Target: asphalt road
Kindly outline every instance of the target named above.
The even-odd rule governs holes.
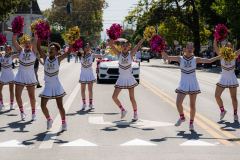
[[[37,97],[37,121],[31,123],[31,111],[26,90],[24,90],[23,97],[24,105],[27,116],[26,121],[20,121],[19,111],[15,103],[15,110],[9,110],[8,101],[9,101],[8,90],[6,86],[3,91],[6,108],[0,114],[0,158],[4,160],[40,160],[44,159],[55,160],[98,160],[102,159],[107,160],[131,160],[135,159],[140,160],[152,159],[177,160],[201,160],[205,159],[210,160],[240,160],[240,127],[239,123],[233,123],[232,108],[229,92],[226,90],[223,97],[226,108],[228,112],[224,121],[219,121],[219,111],[214,97],[215,85],[219,79],[219,74],[198,70],[197,74],[202,92],[198,97],[197,102],[197,113],[195,123],[195,132],[188,131],[188,121],[178,128],[173,125],[178,118],[175,102],[176,95],[174,91],[178,84],[180,72],[176,66],[163,64],[160,60],[153,60],[149,63],[142,63],[140,84],[136,89],[136,98],[138,103],[140,120],[135,123],[130,123],[133,115],[127,91],[123,91],[120,96],[122,101],[129,113],[124,120],[120,120],[119,110],[112,101],[111,97],[114,87],[114,83],[100,84],[95,84],[94,89],[94,102],[95,110],[92,112],[80,112],[81,104],[80,86],[78,82],[80,73],[80,64],[72,62],[68,64],[65,60],[61,65],[60,74],[60,79],[67,94],[64,98],[64,104],[67,114],[68,131],[64,132],[59,132],[61,126],[60,117],[54,100],[49,101],[48,107],[54,118],[53,129],[49,132],[46,131],[46,121],[40,109],[40,98]],[[189,118],[188,97],[184,103],[185,107],[186,117]],[[43,68],[41,67],[39,71],[39,76],[43,85]],[[36,96],[40,93],[42,89],[36,89]]]

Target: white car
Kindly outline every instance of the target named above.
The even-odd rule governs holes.
[[[119,76],[119,64],[117,56],[108,55],[101,60],[97,61],[97,79],[98,83],[102,83],[103,81],[110,80],[117,80]],[[138,63],[136,62],[132,62],[132,73],[136,80],[139,82],[140,68]]]

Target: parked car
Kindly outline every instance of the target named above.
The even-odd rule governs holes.
[[[109,54],[107,55],[101,59],[97,60],[97,67],[96,71],[97,75],[97,82],[100,83],[101,83],[108,80],[117,80],[119,76],[119,65],[118,56],[114,56]],[[136,80],[139,82],[139,78],[140,72],[139,64],[136,62],[132,62],[132,73]]]

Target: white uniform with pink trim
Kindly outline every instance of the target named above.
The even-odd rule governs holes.
[[[218,81],[217,86],[224,88],[232,88],[239,87],[239,83],[235,74],[235,60],[233,60],[230,62],[228,62],[223,59],[221,59],[221,63],[222,71],[219,82]]]
[[[14,74],[12,68],[12,55],[5,55],[3,58],[2,56],[0,61],[1,63],[1,69],[0,84],[6,85],[9,84],[14,83]]]
[[[181,78],[179,85],[180,86],[176,89],[176,93],[189,94],[196,94],[201,93],[200,89],[199,84],[196,77],[196,66],[197,68],[196,57],[194,56],[192,56],[188,58],[184,56],[181,56],[180,59]]]
[[[130,53],[126,54],[120,53],[119,56],[119,77],[116,83],[115,88],[126,89],[128,89],[136,87],[138,84],[138,83],[134,77],[132,73],[132,57]]]

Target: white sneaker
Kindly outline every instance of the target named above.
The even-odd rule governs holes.
[[[185,119],[181,119],[181,117],[175,124],[176,127],[180,126],[184,121],[185,123]]]
[[[47,120],[47,130],[50,130],[52,128],[53,120],[51,119],[49,120]]]
[[[10,110],[13,110],[14,108],[13,104],[10,104]]]
[[[194,126],[195,125],[191,124],[189,126],[189,131],[194,131]]]
[[[67,131],[67,123],[66,122],[62,124],[62,131]]]
[[[94,106],[92,105],[94,104],[91,104],[88,106],[90,110],[92,110]]]
[[[36,121],[36,114],[32,114],[32,121]]]
[[[123,111],[121,111],[121,119],[125,118],[125,117],[127,113],[127,111],[125,110]]]
[[[86,108],[87,107],[85,103],[84,105],[83,103],[81,111],[82,110],[83,112]]]
[[[26,115],[25,113],[21,113],[21,120],[24,121],[25,121]]]
[[[138,120],[138,115],[139,114],[135,113],[134,114],[132,121],[135,122]]]
[[[238,115],[234,115],[234,121],[239,121],[239,119]]]
[[[227,112],[225,109],[224,111],[220,113],[220,120],[223,120]]]

